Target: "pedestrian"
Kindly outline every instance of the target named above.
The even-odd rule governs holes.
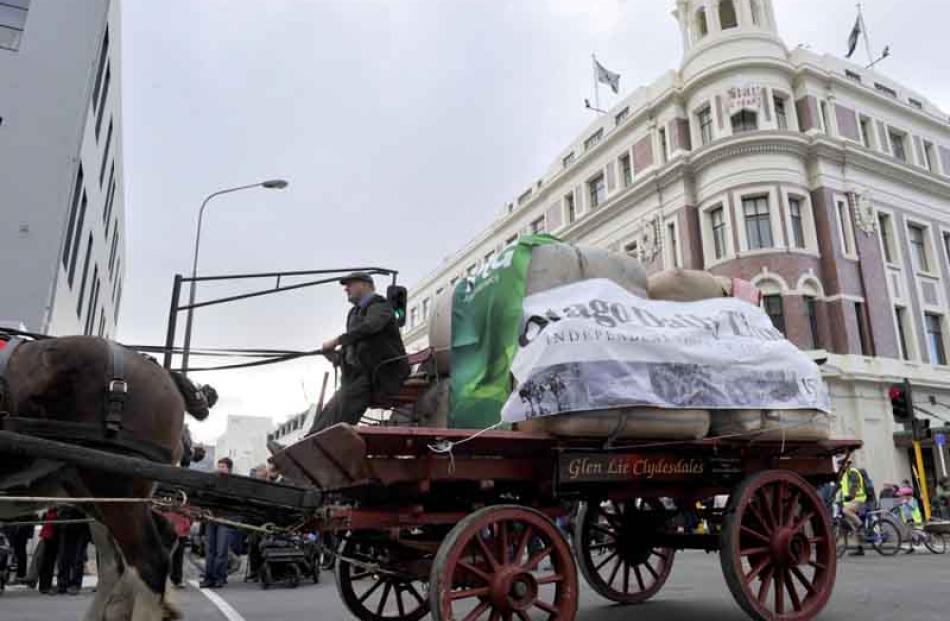
[[[82,585],[85,549],[91,539],[88,524],[84,523],[66,523],[59,525],[58,544],[58,560],[57,589],[59,594],[65,594],[76,595],[80,592]],[[59,520],[85,520],[85,515],[75,507],[65,506],[58,512]]]
[[[936,499],[935,503],[939,513],[944,519],[950,518],[950,477],[945,476],[939,480],[936,492]]]
[[[54,594],[52,587],[53,574],[59,549],[58,533],[58,525],[54,523],[58,518],[58,510],[54,507],[46,511],[43,518],[44,522],[39,534],[40,541],[38,549],[35,553],[40,555],[38,577],[39,593]]]
[[[170,561],[171,565],[170,569],[169,578],[175,588],[184,588],[183,579],[183,564],[184,552],[188,535],[191,529],[192,521],[188,516],[175,512],[170,511],[166,512],[159,512],[172,526],[175,532],[176,538],[170,554]]]
[[[16,568],[15,578],[16,582],[23,583],[27,582],[27,576],[28,560],[27,549],[29,540],[33,538],[34,526],[30,524],[8,527],[4,531],[8,539],[13,552]],[[36,516],[31,514],[22,518],[23,521],[30,521],[35,520]]]
[[[229,554],[229,547],[231,538],[230,529],[225,525],[209,521],[205,523],[206,542],[205,547],[205,569],[204,578],[200,584],[200,588],[222,588],[227,581]],[[227,457],[223,457],[216,462],[217,472],[222,476],[229,476],[233,470],[233,461]]]
[[[851,553],[852,556],[864,556],[863,542],[865,535],[863,524],[863,516],[866,504],[869,500],[869,489],[871,485],[870,478],[865,476],[865,471],[850,465],[841,480],[840,490],[842,497],[842,513],[851,525],[856,536],[858,545],[856,550]]]

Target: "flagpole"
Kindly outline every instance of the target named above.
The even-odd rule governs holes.
[[[869,63],[873,63],[874,61],[870,45],[867,27],[864,21],[860,2],[858,2],[857,6],[859,18],[861,25],[861,32],[864,38],[866,51]]]
[[[594,85],[595,97],[595,105],[598,110],[601,109],[599,97],[599,82],[597,72],[597,63],[595,54],[591,54],[593,62],[592,67],[592,72]]]

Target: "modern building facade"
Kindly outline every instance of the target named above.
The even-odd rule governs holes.
[[[269,455],[264,438],[273,426],[272,420],[268,417],[228,415],[226,429],[216,441],[213,456],[214,461],[208,461],[212,466],[219,458],[228,457],[234,462],[234,474],[249,475],[252,469],[264,464]]]
[[[311,404],[307,409],[297,414],[290,416],[283,422],[275,426],[267,434],[266,441],[275,441],[285,446],[291,445],[303,439],[309,431],[312,425],[317,412],[317,404]]]
[[[495,223],[412,290],[406,339],[412,350],[426,346],[426,321],[436,295],[474,271],[522,233],[545,231],[574,242],[599,246],[636,255],[650,272],[679,266],[749,279],[764,292],[763,308],[793,343],[822,359],[833,398],[836,436],[860,437],[866,444],[856,459],[881,483],[910,478],[909,439],[893,419],[886,389],[904,377],[914,383],[914,398],[937,429],[950,419],[950,368],[947,357],[950,284],[950,117],[918,93],[878,73],[833,56],[787,47],[778,34],[771,0],[677,0],[675,9],[684,51],[680,67],[633,91],[590,125],[556,157],[550,168],[504,209]],[[930,477],[946,475],[947,449],[925,442],[925,460]]]
[[[0,296],[0,322],[44,333],[114,335],[119,312],[126,261],[122,144],[120,37],[119,1],[60,2],[56,0],[5,0],[0,5],[0,246],[3,292]]]

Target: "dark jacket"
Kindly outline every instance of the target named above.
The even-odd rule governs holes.
[[[396,324],[394,310],[385,298],[376,293],[365,307],[354,305],[349,312],[347,318],[347,332],[339,337],[343,352],[344,377],[348,374],[356,373],[370,377],[374,395],[384,395],[398,392],[410,371],[399,329]],[[356,364],[355,369],[350,361]]]

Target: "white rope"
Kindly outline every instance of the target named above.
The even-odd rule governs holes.
[[[485,433],[506,424],[503,420],[494,424],[460,440],[454,441],[450,441],[445,439],[441,439],[432,444],[427,445],[430,450],[438,454],[447,454],[450,460],[449,469],[449,474],[454,474],[455,468],[454,456],[453,451],[454,447],[468,442]]]
[[[86,504],[90,503],[113,504],[133,504],[148,503],[170,506],[176,504],[172,499],[160,498],[123,498],[71,497],[23,496],[8,496],[0,495],[0,502],[41,503],[70,504]]]

